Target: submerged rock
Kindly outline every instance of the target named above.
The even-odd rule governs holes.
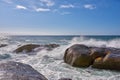
[[[45,50],[49,50],[49,51],[54,49],[55,48],[59,47],[61,45],[55,44],[47,44],[49,45],[45,45],[43,46],[47,49]]]
[[[6,47],[8,45],[6,44],[0,44],[0,49],[2,47]]]
[[[57,79],[60,80],[73,80],[69,78],[59,78],[61,79]]]
[[[6,61],[2,62],[4,61],[0,62],[0,80],[47,80],[44,76],[35,70],[30,66],[29,65],[18,62],[8,61]]]
[[[26,52],[32,52],[35,48],[40,47],[40,45],[32,44],[26,44],[28,45],[24,45],[18,48],[13,52],[18,53],[25,51]]]
[[[30,44],[26,44],[28,45],[24,45],[20,47],[13,51],[16,53],[20,53],[25,51],[27,53],[33,52],[35,48],[39,48],[36,50],[40,51],[44,49],[46,50],[50,50],[49,51],[54,49],[55,48],[59,47],[59,45],[57,44],[52,44],[44,45]]]
[[[90,52],[91,52],[89,48],[90,47],[88,47],[84,45],[78,44],[76,44],[68,48],[65,52],[64,58],[64,62],[65,62],[75,67],[87,67],[91,65],[92,63],[92,57],[91,59]]]
[[[0,54],[0,61],[2,59],[6,59],[12,57],[8,54]]]

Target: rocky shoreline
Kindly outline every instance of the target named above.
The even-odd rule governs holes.
[[[10,61],[0,61],[0,80],[48,80],[45,76],[40,73],[30,66],[30,65],[18,62]],[[60,80],[73,80],[69,78],[59,78],[61,79],[57,79]]]
[[[92,68],[103,69],[115,70],[120,71],[120,49],[108,47],[93,47],[80,44],[75,44],[68,48],[67,48],[64,54],[64,59],[63,57],[64,62],[74,67],[83,67],[85,68],[91,66]],[[31,67],[30,65],[18,62],[12,61],[0,61],[0,80],[49,80],[46,77]],[[13,51],[13,52],[17,54],[19,53],[23,53],[24,51],[28,54],[36,51],[36,50],[40,51],[45,49],[46,50],[50,51],[60,46],[61,45],[55,44],[42,45],[32,44],[27,44],[25,45],[19,46],[18,48]],[[73,79],[67,78],[61,78],[57,80],[71,80]],[[5,47],[4,45],[3,47]]]
[[[11,61],[2,61],[1,59],[0,64],[0,80],[48,80],[46,77],[33,68],[30,65],[19,62]],[[34,44],[25,44],[27,45],[18,46],[18,48],[13,51],[13,52],[17,54],[21,54],[25,52],[27,54],[37,51],[35,50],[36,48],[38,52],[39,51],[44,50],[44,49],[50,51],[60,46],[61,45],[55,44],[40,45]],[[57,80],[71,80],[73,79],[65,78],[61,78],[59,79]],[[4,47],[8,45],[3,45],[3,43],[0,47]],[[4,58],[4,55],[0,56],[3,58]],[[7,55],[8,56],[6,53],[5,55],[5,59]]]
[[[64,56],[64,62],[71,65],[71,66],[78,67],[87,67],[92,66],[92,68],[103,69],[118,70],[120,71],[120,49],[115,48],[111,48],[95,47],[89,47],[85,45],[79,44],[75,44],[73,45],[67,49],[66,50]]]

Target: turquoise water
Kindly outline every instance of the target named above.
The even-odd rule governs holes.
[[[70,66],[65,63],[64,64],[63,58],[65,50],[70,46],[74,44],[84,44],[90,46],[95,46],[100,47],[102,46],[107,47],[111,47],[120,48],[120,36],[0,36],[0,44],[8,44],[8,46],[1,48],[0,49],[0,60],[10,60],[25,63],[30,65],[38,71],[44,75],[50,80],[56,80],[62,77],[66,77],[71,78],[74,80],[120,80],[120,72],[113,71],[107,70],[92,69],[91,67],[87,68],[75,68]],[[36,52],[36,55],[18,54],[14,54],[13,51],[14,50],[20,46],[20,45],[29,44],[29,43],[40,44],[52,44],[50,43],[60,44],[60,47],[57,48],[51,51],[48,51],[44,50]]]

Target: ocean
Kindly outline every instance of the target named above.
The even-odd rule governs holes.
[[[31,65],[31,66],[42,74],[50,80],[57,80],[60,78],[70,78],[74,80],[120,80],[120,72],[108,70],[100,69],[94,69],[90,67],[86,68],[76,68],[69,65],[65,63],[64,64],[63,58],[65,50],[69,47],[74,44],[84,44],[90,46],[105,47],[109,47],[120,48],[120,36],[77,36],[79,35],[75,36],[26,36],[5,36],[1,35],[0,38],[0,44],[7,44],[8,46],[0,48],[0,60],[8,60],[20,62]],[[61,46],[51,51],[44,50],[36,52],[35,52],[36,54],[35,55],[19,54],[14,54],[13,51],[18,48],[19,45],[32,44],[30,43],[35,44],[42,44],[40,45],[47,44],[58,44]]]

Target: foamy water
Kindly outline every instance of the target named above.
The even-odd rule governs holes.
[[[27,39],[27,41],[25,38],[20,41],[16,40],[15,41],[11,40],[11,37],[8,37],[4,39],[1,38],[1,40],[5,43],[9,45],[0,49],[0,60],[11,60],[20,62],[25,63],[30,65],[35,69],[41,73],[50,80],[56,80],[63,77],[66,78],[70,78],[74,80],[120,80],[120,72],[118,72],[107,70],[92,69],[91,67],[87,68],[76,68],[69,65],[65,63],[64,64],[63,58],[65,50],[70,46],[74,44],[84,44],[90,46],[94,46],[101,47],[99,46],[111,47],[120,48],[120,43],[119,45],[120,40],[119,38],[115,39],[107,40],[100,40],[93,38],[79,37],[75,37],[69,40],[64,39],[62,40],[57,39],[61,42],[61,46],[51,51],[41,50],[43,51],[36,52],[36,55],[18,54],[13,54],[13,52],[12,51],[16,49],[19,45],[27,44],[28,43],[32,43],[33,40],[33,43],[37,42],[35,39],[31,40]],[[40,42],[45,40],[41,40],[37,39],[39,43]],[[64,45],[62,45],[62,43],[67,43]],[[4,55],[7,54],[9,55]],[[57,43],[56,41],[55,43]],[[25,42],[24,40],[25,39]]]

